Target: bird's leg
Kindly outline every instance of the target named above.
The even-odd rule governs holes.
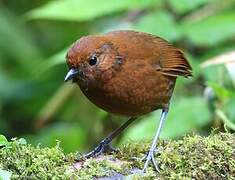
[[[103,153],[112,151],[116,151],[117,150],[113,148],[109,143],[117,136],[129,125],[136,119],[136,117],[132,117],[130,118],[122,125],[108,136],[100,142],[98,146],[92,151],[87,154],[84,155],[85,158],[89,158],[92,157],[97,156]]]
[[[161,115],[159,125],[155,136],[151,146],[146,156],[145,157],[146,160],[144,166],[143,171],[144,173],[147,169],[149,162],[151,161],[154,166],[155,170],[159,172],[159,170],[157,162],[155,160],[154,155],[157,150],[156,147],[157,141],[159,137],[162,127],[167,115],[168,111],[168,109],[163,109]]]

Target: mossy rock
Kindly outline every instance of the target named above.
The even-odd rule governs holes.
[[[79,162],[74,161],[76,154],[71,154],[65,155],[59,145],[52,148],[41,148],[40,146],[34,147],[26,143],[22,143],[22,140],[15,140],[0,149],[0,171],[11,173],[11,179],[235,179],[235,135],[227,133],[221,133],[217,134],[213,134],[208,137],[202,137],[197,135],[187,136],[180,140],[175,141],[171,140],[167,141],[161,141],[158,145],[158,151],[155,156],[160,168],[160,173],[158,173],[150,166],[145,174],[139,173],[143,167],[143,163],[140,159],[144,156],[150,146],[150,142],[131,142],[121,147],[119,152],[109,155],[104,155],[89,159],[83,160]],[[0,177],[1,180],[1,172]]]

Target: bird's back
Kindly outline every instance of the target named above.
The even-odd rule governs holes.
[[[145,33],[132,31],[114,31],[106,34],[111,37],[109,38],[118,45],[120,51],[131,59],[148,60],[151,64],[155,65],[157,71],[167,76],[174,76],[172,77],[182,76],[187,77],[192,76],[192,69],[190,65],[184,56],[181,50],[175,47],[165,40],[157,36]]]

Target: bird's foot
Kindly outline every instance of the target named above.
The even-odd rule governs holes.
[[[148,153],[142,158],[143,162],[145,159],[145,162],[144,167],[142,171],[144,174],[147,170],[147,168],[151,160],[151,164],[152,163],[154,167],[157,172],[160,172],[158,165],[158,164],[155,160],[155,156],[154,158],[155,153],[159,151],[156,147],[154,150],[152,150],[150,149]]]
[[[146,160],[148,155],[150,151],[144,155],[144,156],[139,160],[144,161]],[[155,148],[153,151],[153,153],[154,155],[158,153],[159,153],[159,149]]]
[[[132,157],[133,160],[138,161],[145,161],[147,159],[148,153],[146,153],[143,157],[139,158],[140,157]],[[153,152],[154,154],[159,153],[159,149],[155,148]]]
[[[104,153],[106,153],[117,152],[118,150],[110,145],[111,144],[104,142],[106,141],[101,141],[99,145],[97,147],[96,146],[94,150],[82,156],[85,158],[97,157],[98,156]]]

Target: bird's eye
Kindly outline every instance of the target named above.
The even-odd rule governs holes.
[[[96,65],[98,61],[98,58],[96,56],[92,56],[89,60],[89,65],[92,66]]]

